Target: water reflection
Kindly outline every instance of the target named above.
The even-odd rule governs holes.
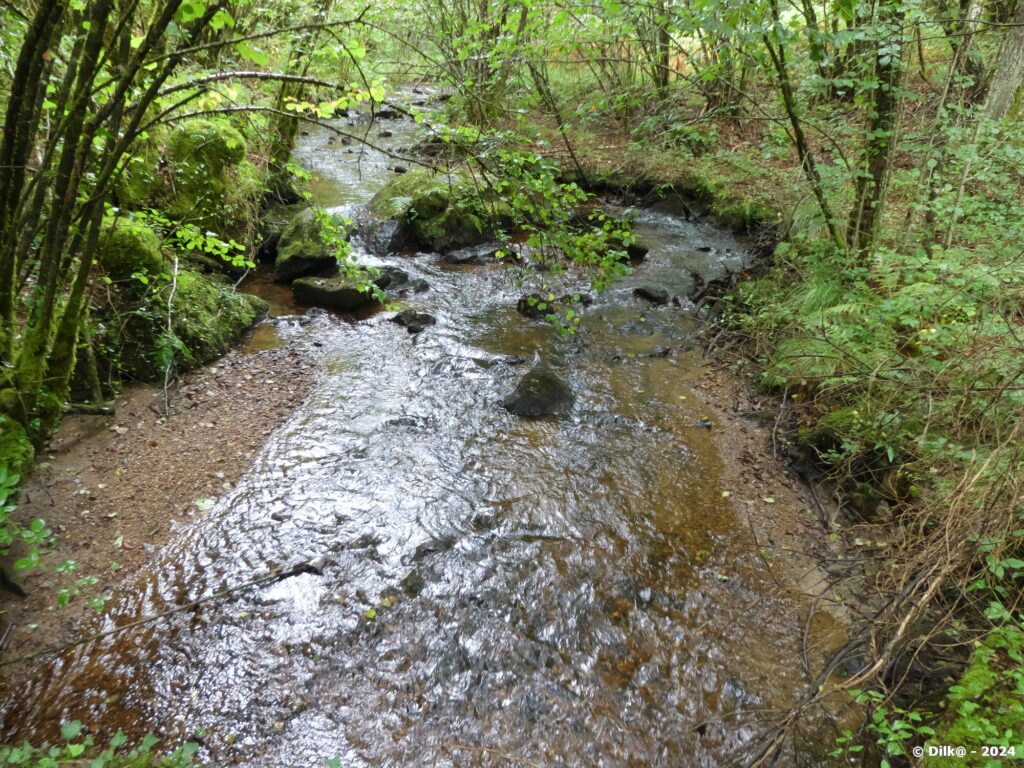
[[[693,253],[720,264],[742,248],[727,234],[669,214],[643,213],[637,228],[653,250],[646,264],[588,311],[581,333],[568,339],[514,313],[517,290],[502,265],[454,270],[435,256],[384,257],[432,286],[407,304],[437,315],[438,323],[414,338],[379,314],[357,323],[324,315],[277,322],[289,339],[321,344],[327,371],[311,397],[272,438],[234,491],[157,554],[137,593],[124,595],[103,620],[106,628],[303,563],[308,569],[79,649],[41,672],[31,689],[7,699],[9,733],[32,734],[72,716],[137,732],[156,727],[177,738],[201,733],[211,765],[316,766],[338,756],[342,765],[501,765],[714,766],[724,764],[777,710],[789,704],[799,682],[796,608],[774,594],[745,531],[721,496],[719,458],[705,433],[691,428],[697,416],[687,384],[699,365],[687,342],[694,323],[679,307],[644,307],[627,289],[651,281],[685,293]],[[349,155],[312,131],[296,155],[316,172],[323,203],[329,205],[364,203],[391,171],[384,157]],[[570,418],[520,421],[498,406],[534,355],[557,366],[579,396]],[[278,297],[279,315],[295,311]]]

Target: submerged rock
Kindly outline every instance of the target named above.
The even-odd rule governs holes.
[[[671,297],[668,291],[662,288],[651,286],[640,286],[633,290],[634,295],[646,300],[655,305],[663,305],[668,303]]]
[[[411,334],[418,334],[426,328],[436,323],[436,318],[431,314],[410,310],[404,310],[399,312],[389,320],[405,328]]]
[[[465,247],[447,253],[443,258],[446,263],[454,265],[479,265],[497,260],[497,255],[501,248],[498,244],[487,243],[481,245]]]
[[[347,276],[340,275],[331,278],[315,277],[305,277],[295,280],[292,285],[293,294],[297,302],[340,311],[354,311],[375,303],[377,299],[367,290],[361,289],[359,285]]]
[[[276,260],[274,266],[274,282],[288,283],[297,278],[323,271],[336,265],[335,256],[328,249],[322,238],[321,226],[311,209],[307,209],[295,216],[284,229],[278,243]]]
[[[393,294],[401,295],[409,292],[420,293],[429,289],[429,284],[424,280],[417,278],[411,278],[406,271],[394,266],[385,266],[380,268],[379,274],[373,281],[375,285],[383,290],[387,290]]]
[[[569,386],[544,364],[538,364],[522,377],[515,390],[501,403],[505,409],[518,416],[528,418],[535,418],[550,415],[563,414],[571,410],[575,402],[575,397]]]

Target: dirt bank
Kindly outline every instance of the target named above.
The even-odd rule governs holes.
[[[27,520],[42,517],[55,534],[41,566],[24,579],[25,599],[6,592],[0,594],[0,624],[8,634],[2,660],[74,640],[95,612],[89,601],[114,592],[148,562],[150,553],[164,544],[177,526],[188,524],[241,477],[270,433],[305,399],[317,376],[318,364],[297,344],[247,353],[246,347],[233,351],[213,364],[190,373],[168,393],[169,413],[162,388],[138,385],[125,389],[112,416],[78,415],[68,416],[41,456],[34,475],[23,490],[18,515]],[[23,664],[0,669],[0,685],[14,684],[25,671]],[[62,609],[58,607],[58,590],[79,590]],[[58,565],[70,559],[78,564],[72,572],[58,573]]]

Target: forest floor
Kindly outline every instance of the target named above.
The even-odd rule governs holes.
[[[318,376],[319,366],[300,346],[291,345],[251,352],[243,345],[215,362],[189,373],[168,391],[169,415],[165,415],[165,390],[153,385],[128,386],[117,400],[114,415],[68,415],[41,455],[34,474],[22,491],[18,514],[27,519],[42,518],[53,532],[52,547],[44,550],[42,565],[24,579],[25,598],[6,592],[0,595],[0,633],[6,632],[5,659],[74,641],[94,616],[88,600],[114,593],[149,561],[151,553],[163,545],[180,526],[190,523],[239,480],[269,436],[307,396]],[[80,590],[63,608],[57,606],[60,589]],[[72,572],[58,573],[60,563],[70,560],[78,564]],[[12,683],[19,672],[7,671]],[[83,578],[96,584],[78,584]]]

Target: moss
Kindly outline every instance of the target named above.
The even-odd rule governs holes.
[[[314,273],[330,266],[335,262],[334,256],[330,253],[322,237],[321,225],[317,220],[312,209],[306,209],[295,215],[281,233],[274,269],[274,279],[278,282],[290,282],[296,278]]]
[[[241,133],[226,123],[210,121],[192,121],[177,128],[168,141],[167,160],[174,182],[161,190],[158,202],[173,218],[187,220],[226,236],[240,236],[254,224],[258,213],[258,203],[265,189],[264,173],[246,159],[246,142]]]
[[[1024,650],[1024,632],[1018,627],[1008,625],[992,630],[974,652],[971,662],[956,685],[950,687],[948,704],[949,716],[932,741],[937,744],[1011,746],[1020,749],[1024,735],[1024,667],[1021,661]],[[985,757],[979,753],[962,758],[949,758],[947,764],[951,766],[979,766],[993,764],[991,758]]]
[[[149,291],[141,300],[130,302],[120,310],[117,324],[105,323],[106,335],[96,344],[108,362],[115,361],[122,377],[141,380],[151,380],[161,377],[169,361],[179,370],[205,363],[228,351],[233,343],[267,311],[266,303],[254,296],[237,292],[229,282],[219,276],[209,276],[185,269],[178,276],[171,316],[171,333],[167,328],[168,299],[170,294],[170,284],[166,283]]]
[[[448,208],[450,198],[455,194],[455,190],[465,186],[468,180],[460,173],[444,174],[436,174],[427,169],[417,169],[393,179],[373,197],[369,205],[370,212],[378,218],[387,219],[410,215],[426,218],[432,218],[438,216]]]
[[[267,311],[267,304],[257,297],[235,291],[231,285],[195,272],[186,271],[179,274],[172,318],[172,331],[185,347],[185,361],[191,365],[203,364],[227,352],[233,343]]]
[[[153,133],[143,140],[137,141],[133,146],[134,152],[118,182],[116,193],[117,202],[122,208],[139,209],[151,205],[161,189],[162,182],[158,173],[161,161],[160,150],[162,133]]]
[[[153,230],[140,222],[129,219],[120,218],[104,229],[99,241],[95,259],[112,280],[128,280],[135,273],[158,275],[163,269],[163,259],[160,240]]]
[[[6,467],[9,472],[22,475],[30,468],[35,456],[35,451],[32,443],[24,428],[10,417],[0,414],[0,466]]]
[[[797,432],[798,442],[802,445],[825,450],[837,447],[842,443],[843,439],[855,434],[859,431],[864,420],[858,409],[851,407],[843,407],[827,413],[817,420],[813,425],[802,427]]]
[[[467,171],[457,171],[447,174],[435,174],[423,168],[397,177],[377,193],[369,204],[370,213],[379,220],[396,219],[407,227],[409,234],[415,245],[443,251],[479,243],[493,237],[493,227],[508,226],[511,218],[507,206],[491,191],[479,188]]]
[[[750,233],[761,223],[778,221],[779,214],[768,206],[747,197],[720,197],[710,206],[715,220],[720,226],[727,227],[737,232]]]
[[[225,122],[217,121],[198,120],[185,123],[176,129],[169,141],[168,151],[171,162],[177,166],[197,164],[205,167],[213,174],[219,173],[229,166],[237,165],[246,157],[247,147],[245,140],[241,133]]]

